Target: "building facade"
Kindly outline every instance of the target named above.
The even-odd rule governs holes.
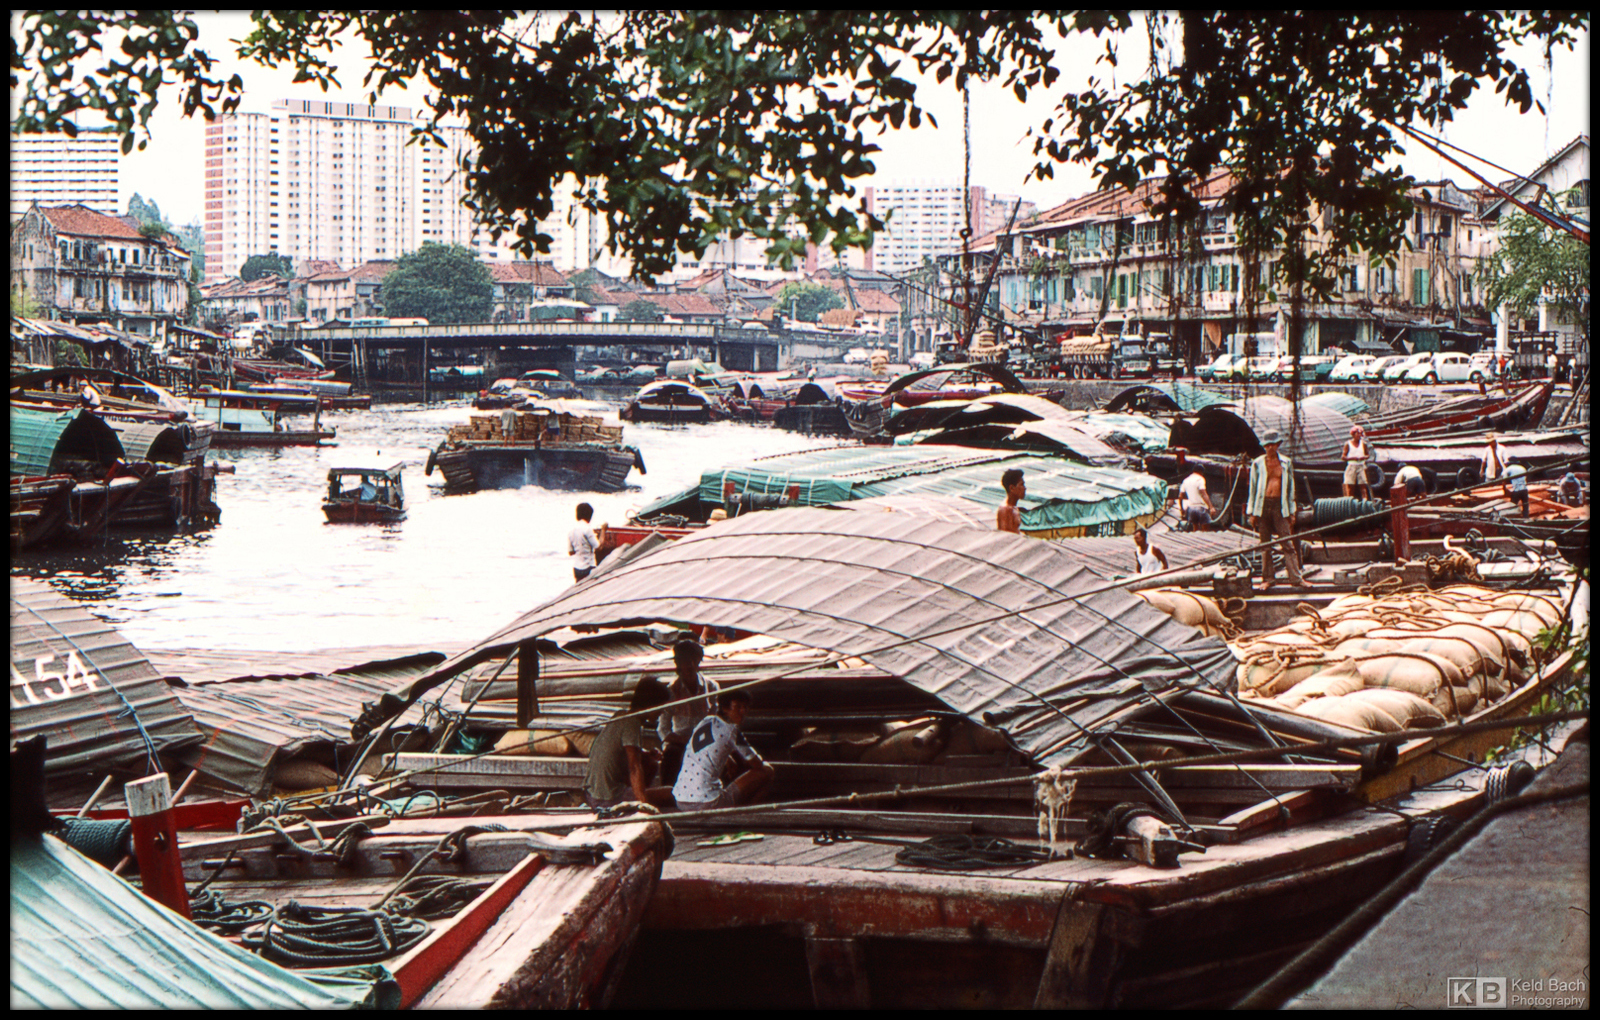
[[[165,340],[172,325],[183,322],[188,313],[188,282],[191,258],[170,235],[148,237],[125,218],[109,216],[80,205],[44,209],[35,202],[13,225],[11,233],[11,290],[28,292],[40,317],[77,323],[103,323],[123,331]]]
[[[43,207],[79,205],[106,215],[116,215],[118,210],[120,144],[117,136],[81,131],[75,138],[62,134],[11,135],[10,140],[11,210],[14,217],[23,214],[35,201]]]
[[[1272,333],[1281,350],[1294,307],[1274,275],[1282,252],[1249,253],[1241,247],[1236,223],[1223,205],[1233,180],[1226,173],[1213,176],[1197,189],[1203,208],[1196,221],[1180,228],[1150,214],[1157,183],[1147,181],[1132,193],[1119,189],[1087,195],[1052,209],[1014,232],[1001,247],[989,311],[1034,335],[1050,339],[1092,333],[1169,333],[1190,366],[1223,350],[1229,334]],[[1491,322],[1477,283],[1477,260],[1485,249],[1477,197],[1446,181],[1414,186],[1410,195],[1415,206],[1401,249],[1391,261],[1373,261],[1359,255],[1344,260],[1330,297],[1301,301],[1304,351],[1373,343],[1435,349],[1458,334],[1487,335]],[[982,255],[963,268],[959,253],[943,259],[951,275],[981,280],[998,242],[992,234],[971,246]],[[1324,245],[1315,215],[1307,247]]]
[[[510,235],[495,240],[465,203],[467,174],[460,164],[471,161],[474,145],[464,126],[439,125],[439,139],[412,136],[419,122],[410,108],[280,99],[265,113],[224,113],[206,127],[206,271],[208,284],[236,276],[249,256],[276,252],[297,260],[325,260],[347,265],[396,258],[429,242],[465,245],[484,261],[520,260]],[[551,263],[567,272],[598,264],[617,270],[607,252],[604,218],[581,207],[573,181],[556,188],[554,211],[537,226],[552,238]]]
[[[1013,196],[997,195],[978,185],[966,190],[958,183],[931,181],[913,181],[874,185],[864,189],[868,211],[881,218],[889,217],[887,229],[878,234],[864,268],[900,275],[922,266],[925,260],[961,250],[963,230],[967,229],[969,213],[973,240],[1004,229],[1015,208],[1017,225],[1035,216],[1036,207]]]

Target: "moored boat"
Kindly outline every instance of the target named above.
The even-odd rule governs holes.
[[[665,380],[645,385],[619,414],[624,421],[636,423],[685,424],[710,422],[720,419],[721,414],[711,397],[698,387],[680,381]]]
[[[316,445],[335,437],[336,430],[320,428],[320,405],[315,403],[311,429],[286,428],[283,419],[283,408],[286,402],[303,403],[304,397],[290,397],[235,390],[203,390],[190,395],[196,418],[216,423],[213,445],[220,448],[263,446]]]

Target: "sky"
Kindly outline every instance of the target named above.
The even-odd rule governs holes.
[[[1064,78],[1047,94],[1041,90],[1025,104],[997,84],[974,83],[971,106],[971,180],[997,194],[1020,195],[1042,211],[1092,190],[1095,184],[1087,167],[1057,164],[1052,181],[1028,181],[1035,160],[1025,131],[1049,116],[1063,91],[1081,89],[1091,74],[1127,82],[1144,71],[1148,47],[1141,25],[1121,46],[1121,66],[1113,69],[1095,61],[1103,46],[1088,38],[1075,38],[1062,44]],[[1510,55],[1529,72],[1535,97],[1545,103],[1546,113],[1519,114],[1489,88],[1479,88],[1467,109],[1441,133],[1449,141],[1513,171],[1528,173],[1579,133],[1589,132],[1589,57],[1587,32],[1576,51],[1556,50],[1547,73],[1542,49],[1528,47]],[[170,222],[182,225],[203,219],[203,120],[182,118],[175,87],[168,86],[152,122],[150,146],[123,158],[120,203],[123,209],[134,192],[156,201]],[[918,86],[918,99],[939,125],[893,131],[876,140],[885,150],[875,158],[879,183],[919,180],[960,183],[963,173],[961,94],[950,84],[939,85],[930,78]],[[264,112],[278,97],[366,103],[361,81],[368,64],[362,44],[345,46],[336,60],[343,89],[323,95],[315,85],[293,85],[291,72],[237,61],[231,41],[250,31],[247,13],[196,13],[201,45],[215,58],[222,77],[239,72],[245,83],[244,110]],[[1477,183],[1433,154],[1414,146],[1400,164],[1423,181],[1449,178],[1468,188]],[[421,108],[426,100],[422,89],[384,92],[380,102]],[[1469,160],[1478,171],[1496,182],[1509,176]]]

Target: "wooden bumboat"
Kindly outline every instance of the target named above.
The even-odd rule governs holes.
[[[402,462],[360,464],[348,463],[328,470],[328,493],[321,507],[329,523],[368,523],[397,521],[404,518],[406,511],[402,482]]]
[[[332,854],[302,852],[276,831],[179,841],[186,881],[192,885],[222,869],[208,890],[231,902],[261,901],[278,908],[293,901],[305,906],[372,908],[408,873],[459,878],[488,885],[452,918],[436,922],[423,941],[382,963],[399,981],[403,1008],[604,1008],[611,1000],[672,843],[671,830],[657,822],[612,822],[560,838],[533,831],[553,818],[523,815],[492,818],[360,819],[317,826],[323,838],[332,838],[360,820],[374,830],[340,860]],[[470,823],[458,854],[436,853],[443,837]],[[563,852],[603,846],[603,857],[589,853],[585,863],[556,863]],[[285,830],[300,843],[310,843],[312,835],[304,825]],[[479,831],[497,825],[522,831]]]
[[[665,380],[644,386],[620,413],[622,419],[629,422],[672,424],[704,423],[717,420],[721,415],[711,398],[699,388],[684,382]]]
[[[527,485],[574,491],[617,492],[626,487],[627,472],[643,463],[633,448],[597,443],[588,444],[482,443],[471,442],[455,446],[442,445],[430,455],[427,474],[436,466],[442,471],[448,492],[470,492],[494,488],[517,488]]]

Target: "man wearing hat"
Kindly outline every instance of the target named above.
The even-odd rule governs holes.
[[[1371,500],[1371,491],[1367,476],[1366,467],[1372,456],[1373,451],[1366,440],[1362,426],[1354,424],[1350,431],[1350,438],[1344,446],[1342,455],[1346,465],[1343,480],[1343,495],[1347,498],[1355,498],[1359,489],[1363,498]]]
[[[1505,471],[1506,463],[1505,455],[1498,444],[1498,434],[1490,433],[1487,438],[1488,445],[1481,461],[1479,474],[1481,482],[1486,484],[1500,478]]]
[[[1262,554],[1264,587],[1271,587],[1276,577],[1271,545],[1265,545],[1275,537],[1286,539],[1278,544],[1282,550],[1289,582],[1297,588],[1304,585],[1292,536],[1292,524],[1295,507],[1293,465],[1291,459],[1278,455],[1282,437],[1276,430],[1270,429],[1259,436],[1265,452],[1251,463],[1247,511],[1263,545]]]

